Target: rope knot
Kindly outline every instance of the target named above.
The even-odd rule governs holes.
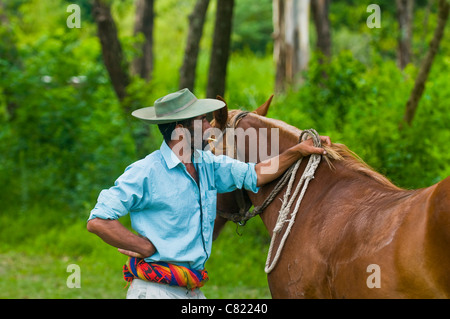
[[[280,232],[282,228],[282,224],[278,224],[274,227],[273,232],[274,233],[278,233]]]

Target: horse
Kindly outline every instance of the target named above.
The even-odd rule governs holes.
[[[397,187],[387,178],[374,170],[343,144],[332,143],[320,163],[306,191],[295,221],[282,249],[277,263],[267,277],[272,298],[294,299],[301,298],[358,298],[409,298],[450,298],[450,176],[431,187],[414,190],[408,190]],[[214,113],[213,126],[221,130],[234,125],[243,129],[254,128],[278,129],[280,153],[299,142],[300,129],[278,120],[266,117],[272,97],[255,111],[244,114],[239,110],[230,110],[226,107]],[[259,207],[273,190],[278,180],[261,187],[258,193],[237,190],[231,193],[218,194],[215,239],[227,220],[223,216],[240,216],[249,206]],[[286,186],[259,215],[272,238]],[[242,156],[247,162],[250,156],[248,145],[259,142],[249,135]],[[302,161],[295,178],[295,185],[305,169],[308,157]],[[265,136],[258,134],[257,139],[271,139],[270,133]],[[222,152],[226,151],[227,143],[222,142]],[[257,161],[264,160],[258,153]],[[285,224],[281,233],[287,231]],[[277,240],[274,247],[280,246]]]

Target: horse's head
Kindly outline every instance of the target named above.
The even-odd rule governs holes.
[[[223,154],[248,162],[250,157],[250,150],[244,144],[250,145],[256,143],[255,136],[248,136],[248,143],[236,143],[237,138],[233,130],[239,126],[243,126],[245,131],[251,124],[243,120],[247,113],[240,110],[228,110],[227,103],[225,107],[214,112],[214,117],[211,124],[215,131],[211,136],[215,141],[211,147],[212,150],[216,155]],[[227,220],[234,220],[233,216],[241,216],[250,209],[252,205],[250,200],[246,191],[242,190],[236,190],[232,192],[218,195],[217,202],[217,213],[216,224],[214,232],[214,238],[216,238],[225,224]],[[261,116],[266,116],[273,97],[273,94],[267,101],[251,113]],[[259,159],[259,155],[256,153],[256,163]],[[220,99],[226,103],[221,97],[217,97]]]
[[[298,143],[302,131],[297,128],[279,120],[269,118],[265,117],[268,112],[273,96],[271,96],[267,101],[253,112],[245,112],[241,110],[228,110],[227,106],[215,112],[213,121],[211,123],[216,133],[212,133],[214,141],[211,150],[217,155],[224,154],[245,162],[259,162],[271,157],[278,155]],[[243,217],[252,205],[246,191],[236,190],[236,191],[218,196],[217,211],[219,216],[225,217],[229,220],[238,221]],[[332,167],[330,159],[343,159],[333,147],[323,146],[328,154],[325,158],[326,162]],[[215,235],[216,237],[225,223],[225,219],[219,217],[216,221]],[[268,170],[278,169],[276,166],[264,168]]]
[[[271,151],[269,143],[265,143],[272,133],[266,131],[274,126],[261,121],[261,118],[265,118],[271,104],[273,96],[273,94],[267,101],[255,110],[250,112],[235,109],[230,111],[227,106],[214,112],[214,117],[211,123],[213,129],[211,135],[213,141],[210,145],[212,151],[217,155],[225,155],[246,162],[258,162],[268,157],[266,153]],[[224,102],[223,98],[217,97]],[[257,146],[263,145],[262,149]],[[266,145],[270,149],[265,149]],[[275,144],[278,144],[278,138]]]

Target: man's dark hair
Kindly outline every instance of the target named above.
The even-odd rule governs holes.
[[[191,119],[180,120],[180,121],[163,124],[158,124],[158,127],[166,143],[170,142],[172,138],[172,133],[176,126],[176,125],[181,124],[184,128],[188,128],[188,129],[192,126],[192,122],[194,118],[189,118]]]

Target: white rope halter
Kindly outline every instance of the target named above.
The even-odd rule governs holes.
[[[296,174],[302,160],[302,157],[296,162],[291,174],[287,189],[284,195],[282,207],[281,207],[276,224],[274,228],[265,266],[265,272],[268,274],[275,268],[286,240],[291,230],[301,203],[310,181],[314,176],[316,170],[321,160],[321,155],[317,154],[312,154],[300,180],[296,187],[292,197],[291,192],[295,179]],[[313,140],[315,147],[321,147],[321,142],[318,134],[313,128],[302,132],[300,137],[300,141],[305,140],[305,135],[309,135]],[[280,233],[283,227],[285,222],[289,222],[286,230],[282,238],[271,264],[270,260],[275,241],[278,233]],[[295,206],[290,216],[290,220],[288,217],[292,205],[297,197]]]

